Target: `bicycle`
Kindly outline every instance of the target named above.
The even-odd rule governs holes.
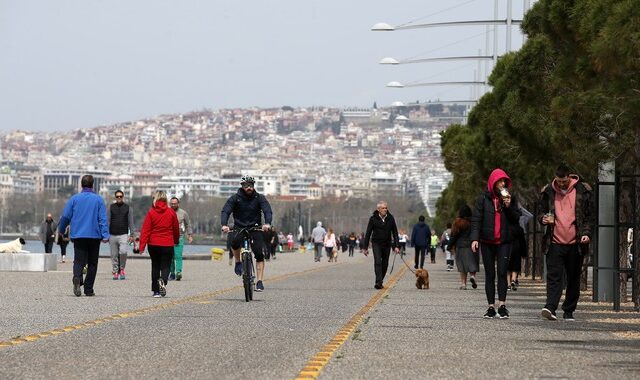
[[[261,227],[245,227],[238,230],[237,233],[241,235],[243,239],[242,248],[241,248],[242,276],[245,297],[245,301],[248,302],[253,299],[254,276],[255,270],[253,263],[253,253],[250,246],[251,237],[250,232],[257,231],[262,231]]]

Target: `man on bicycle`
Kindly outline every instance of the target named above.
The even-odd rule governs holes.
[[[244,237],[237,233],[240,229],[255,226],[261,226],[263,213],[265,222],[262,226],[263,231],[269,230],[272,219],[272,212],[271,207],[266,197],[256,192],[254,187],[255,183],[255,178],[248,176],[243,176],[241,180],[241,186],[236,193],[229,198],[222,209],[221,216],[222,231],[226,233],[231,231],[227,224],[230,216],[233,214],[234,222],[234,231],[231,232],[231,247],[235,260],[235,266],[234,271],[238,276],[242,275],[242,265],[240,257],[240,253]],[[264,286],[262,281],[264,272],[264,256],[263,251],[264,243],[262,231],[251,231],[251,248],[254,253],[256,262],[256,275],[257,279],[255,291],[259,292],[264,290]]]

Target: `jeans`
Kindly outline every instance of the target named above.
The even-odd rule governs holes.
[[[428,247],[420,246],[415,246],[415,267],[418,268],[423,268],[426,254],[426,248]]]
[[[391,249],[391,245],[389,244],[372,243],[372,248],[374,259],[375,283],[382,286],[388,267],[389,259]]]
[[[566,282],[567,286],[564,302],[562,306],[563,311],[573,313],[576,309],[580,293],[580,275],[582,268],[583,258],[578,248],[578,244],[564,245],[552,243],[549,248],[546,258],[547,272],[547,297],[545,307],[554,312],[558,307],[559,302],[562,295],[564,274],[566,273]]]
[[[80,283],[84,285],[84,290],[85,294],[90,294],[94,292],[94,286],[97,270],[99,251],[101,239],[81,238],[73,239],[74,249],[74,254],[73,277],[80,279]],[[86,276],[83,281],[83,269],[86,264],[88,266]]]
[[[508,287],[507,280],[507,273],[511,250],[511,244],[509,243],[496,245],[481,243],[481,250],[483,262],[485,270],[485,291],[488,304],[491,305],[495,303],[496,271],[497,266],[497,277],[498,299],[503,302],[505,301]]]
[[[314,252],[315,256],[314,257],[315,261],[320,261],[322,252],[323,243],[316,243],[318,242],[314,243]]]

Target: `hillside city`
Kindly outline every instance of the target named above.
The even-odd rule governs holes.
[[[255,176],[257,191],[274,198],[296,200],[342,197],[373,198],[390,194],[420,198],[431,216],[435,213],[435,202],[451,177],[444,167],[440,154],[440,132],[453,122],[462,122],[466,111],[465,106],[430,104],[407,107],[342,109],[317,107],[309,108],[238,109],[206,110],[182,114],[163,115],[146,119],[72,131],[38,132],[13,131],[0,134],[0,196],[47,192],[55,195],[63,187],[79,189],[80,176],[91,173],[95,178],[97,191],[108,199],[116,189],[123,189],[129,198],[150,195],[155,189],[162,189],[175,196],[206,197],[225,197],[236,192],[242,174]]]

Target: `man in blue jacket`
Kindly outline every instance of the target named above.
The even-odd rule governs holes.
[[[429,246],[431,234],[431,231],[429,227],[425,222],[425,217],[420,214],[418,223],[413,226],[411,238],[411,246],[415,247],[415,262],[414,269],[422,268],[423,270],[425,258],[426,252]]]
[[[103,199],[93,191],[94,180],[92,175],[84,175],[81,180],[82,191],[72,196],[66,204],[57,230],[61,233],[70,225],[70,238],[74,245],[73,287],[75,296],[81,296],[81,288],[84,284],[84,292],[86,296],[94,296],[94,285],[97,269],[99,254],[100,242],[108,243],[110,237],[107,222],[106,208]],[[88,265],[87,273],[83,282],[83,272],[84,265]]]

